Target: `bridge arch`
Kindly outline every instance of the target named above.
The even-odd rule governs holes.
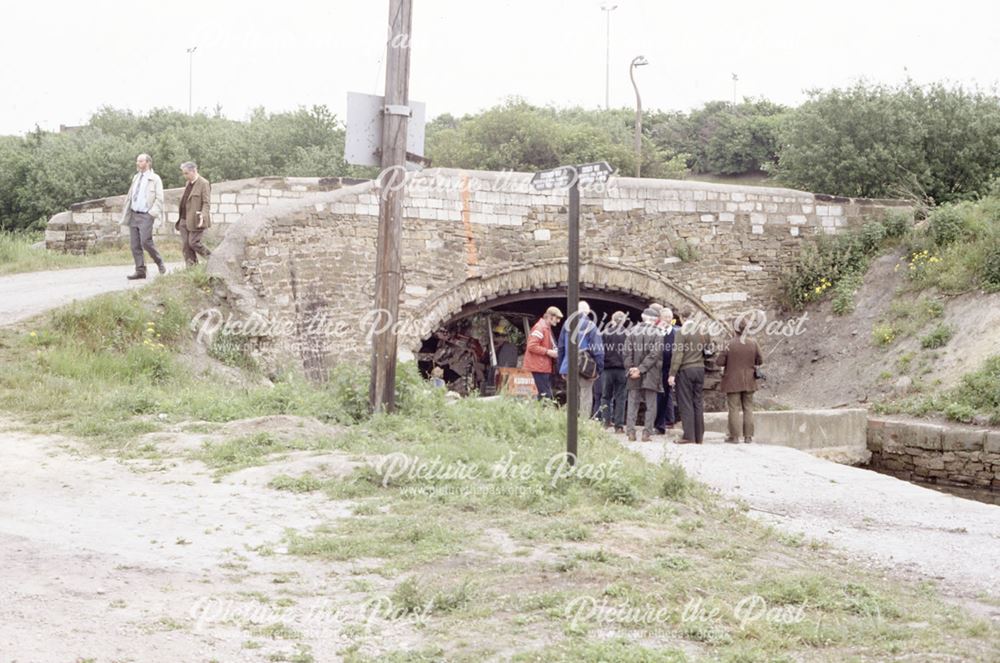
[[[413,334],[400,346],[416,353],[424,341],[433,335],[434,331],[499,303],[508,303],[565,293],[568,277],[568,260],[559,258],[530,266],[497,270],[487,274],[472,276],[425,302],[415,314],[415,324],[409,329],[418,330],[420,334]],[[714,311],[703,303],[695,294],[651,271],[602,261],[585,261],[580,266],[581,298],[594,297],[619,303],[624,306],[640,309],[651,302],[669,303],[679,307],[686,306],[711,318],[718,319]]]

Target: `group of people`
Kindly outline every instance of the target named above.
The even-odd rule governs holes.
[[[642,441],[650,441],[654,434],[663,434],[680,420],[683,432],[677,444],[702,444],[704,437],[704,387],[706,362],[713,362],[724,371],[720,387],[726,395],[728,411],[728,432],[725,442],[752,442],[754,430],[753,415],[753,395],[757,388],[758,371],[763,360],[758,344],[746,335],[746,322],[742,319],[735,321],[733,337],[724,350],[716,355],[710,338],[693,319],[689,311],[675,312],[672,307],[653,303],[641,313],[641,320],[634,324],[622,310],[613,313],[609,324],[599,329],[588,303],[581,300],[576,315],[576,329],[581,367],[590,364],[597,370],[580,371],[579,391],[581,415],[599,419],[605,427],[638,442],[637,425],[640,407],[644,407]],[[555,369],[562,376],[568,375],[568,324],[563,324],[557,340],[554,331],[564,318],[559,308],[551,306],[530,330],[523,367],[531,372],[540,398],[553,398],[552,377]],[[595,386],[599,387],[599,397],[595,397]]]
[[[166,266],[154,243],[153,230],[161,225],[164,211],[164,192],[161,178],[154,172],[152,158],[147,154],[140,154],[136,159],[136,172],[124,201],[120,225],[130,229],[130,246],[136,270],[125,278],[131,280],[146,279],[146,267],[144,253],[148,253],[162,275],[166,272]],[[189,160],[180,165],[181,173],[187,183],[180,201],[178,218],[174,225],[180,234],[184,259],[188,266],[197,264],[199,255],[207,259],[211,252],[203,244],[203,234],[211,225],[210,205],[211,201],[211,185],[205,178],[199,175],[197,165]]]

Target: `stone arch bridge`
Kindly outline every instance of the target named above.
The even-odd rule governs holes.
[[[902,201],[839,198],[786,189],[612,177],[605,189],[581,191],[581,295],[641,304],[659,300],[696,309],[712,317],[724,317],[752,308],[773,312],[778,308],[779,274],[806,245],[824,234],[837,233],[896,208],[913,213]],[[370,329],[386,321],[373,308],[378,201],[375,181],[256,206],[230,227],[208,265],[211,273],[223,278],[232,321],[253,321],[253,347],[268,366],[295,364],[318,380],[338,361],[366,361],[370,355]],[[530,174],[433,169],[410,175],[405,188],[402,251],[403,287],[400,296],[400,356],[408,359],[437,328],[496,302],[565,295],[567,275],[567,192],[535,192],[529,187]]]

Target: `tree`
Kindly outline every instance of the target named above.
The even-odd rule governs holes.
[[[934,202],[946,202],[985,194],[991,177],[1000,172],[1000,99],[937,84],[924,89],[910,82],[896,88],[859,83],[850,89],[812,92],[808,101],[789,115],[783,127],[778,174],[783,181],[804,189],[842,195],[870,197],[898,197],[906,195]]]

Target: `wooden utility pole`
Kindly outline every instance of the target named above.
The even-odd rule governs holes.
[[[410,114],[408,94],[412,0],[389,0],[389,33],[387,41],[386,77],[381,152],[380,202],[376,265],[375,294],[376,326],[373,336],[372,372],[370,386],[370,405],[372,410],[390,412],[395,409],[395,374],[397,354],[397,328],[401,282],[402,201],[405,172],[408,119]]]

